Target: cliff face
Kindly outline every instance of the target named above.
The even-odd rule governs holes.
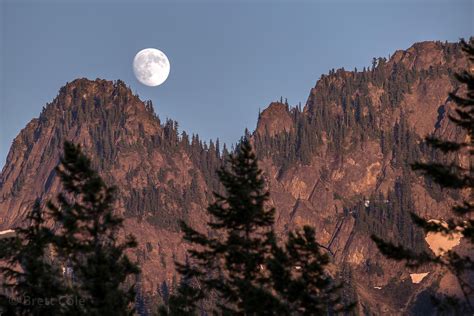
[[[280,103],[273,103],[261,113],[256,130],[252,137],[270,188],[271,202],[277,209],[276,225],[279,235],[304,224],[316,226],[320,242],[330,248],[342,278],[352,286],[361,311],[396,314],[416,310],[421,304],[419,294],[429,288],[437,290],[442,273],[434,268],[426,271],[408,271],[402,266],[381,256],[370,239],[371,233],[392,238],[418,249],[427,247],[423,234],[412,226],[408,215],[411,210],[433,219],[447,216],[454,197],[409,171],[409,162],[433,157],[433,153],[421,143],[422,138],[431,133],[451,139],[463,137],[447,118],[453,107],[446,95],[457,87],[452,75],[456,70],[468,66],[457,45],[425,42],[416,44],[405,51],[398,51],[388,60],[375,60],[372,68],[357,72],[338,70],[323,76],[311,91],[304,109],[292,108]],[[140,101],[122,82],[78,79],[62,88],[54,101],[46,106],[38,119],[33,119],[15,139],[0,177],[0,230],[20,225],[25,214],[37,196],[45,200],[53,197],[61,187],[53,169],[58,163],[62,142],[67,139],[82,145],[106,180],[119,188],[117,207],[126,217],[125,229],[137,236],[140,246],[133,254],[143,267],[142,288],[148,293],[154,295],[163,279],[170,283],[174,274],[173,259],[183,259],[184,249],[176,220],[182,219],[203,230],[206,219],[204,210],[211,197],[211,191],[220,189],[213,170],[223,164],[219,144],[203,144],[197,136],[178,136],[175,121],[161,123],[153,111],[152,103]],[[430,272],[420,283],[412,283],[409,274]]]
[[[422,232],[413,227],[408,214],[412,211],[429,218],[448,218],[454,196],[411,172],[409,164],[418,160],[436,158],[435,153],[423,145],[422,139],[431,133],[443,138],[460,140],[463,136],[446,117],[454,111],[447,94],[457,88],[452,76],[455,71],[468,66],[457,46],[428,42],[416,44],[406,51],[397,51],[390,60],[376,59],[373,67],[359,72],[350,72],[340,69],[322,77],[312,90],[304,110],[290,109],[293,124],[283,130],[276,124],[274,130],[256,133],[255,141],[270,183],[272,199],[278,211],[277,226],[281,232],[305,224],[316,226],[321,243],[331,248],[335,259],[343,271],[349,271],[358,290],[358,299],[363,307],[376,313],[395,313],[419,308],[418,294],[431,287],[440,272],[432,268],[422,272],[431,272],[423,282],[413,283],[408,275],[414,272],[382,257],[368,237],[374,234],[423,250],[427,245]],[[265,109],[260,117],[268,116]],[[273,126],[268,120],[264,126]]]

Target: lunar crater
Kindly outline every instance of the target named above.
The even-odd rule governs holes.
[[[150,86],[156,86],[160,85],[164,83],[168,77],[170,72],[170,65],[169,61],[167,57],[164,53],[157,49],[152,48],[148,48],[142,50],[136,54],[133,63],[133,67],[134,73],[137,79],[138,80],[145,85]]]

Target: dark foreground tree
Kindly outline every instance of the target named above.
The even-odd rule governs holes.
[[[124,315],[133,314],[134,284],[126,285],[128,277],[138,273],[138,267],[129,260],[124,251],[137,245],[130,235],[121,243],[118,234],[122,224],[122,219],[114,213],[113,206],[115,188],[106,186],[98,174],[91,166],[90,160],[83,154],[78,146],[66,142],[61,163],[56,169],[61,179],[64,191],[57,195],[58,205],[48,202],[49,211],[45,220],[38,202],[28,216],[28,226],[15,229],[15,237],[0,240],[0,261],[7,263],[0,269],[1,277],[5,280],[4,287],[6,294],[0,296],[0,314],[25,315]],[[55,225],[51,229],[45,223],[47,222]]]
[[[50,253],[53,233],[44,224],[44,219],[38,200],[32,210],[27,216],[26,221],[29,225],[24,228],[17,228],[13,237],[0,240],[0,261],[4,261],[7,265],[0,268],[0,274],[5,278],[1,288],[7,293],[0,295],[0,314],[7,315],[54,315],[64,313],[65,309],[60,303],[60,299],[66,297],[67,292],[62,283],[60,269],[58,265],[52,262]]]
[[[185,264],[176,263],[183,279],[189,281],[182,284],[177,294],[173,294],[168,307],[162,309],[170,315],[196,315],[198,303],[204,298],[215,303],[215,312],[220,314],[257,315],[310,315],[330,313],[342,309],[337,287],[325,269],[330,259],[320,249],[320,245],[316,242],[314,230],[306,226],[303,232],[290,233],[285,247],[278,246],[274,232],[274,209],[265,206],[269,197],[262,174],[248,138],[243,139],[237,150],[236,154],[230,157],[228,168],[223,168],[217,173],[226,191],[225,195],[215,194],[216,201],[207,208],[211,218],[208,224],[210,230],[209,234],[200,233],[183,223],[184,240],[195,246],[189,251],[190,261]],[[200,287],[190,286],[189,280],[194,280]]]
[[[302,315],[326,315],[351,309],[353,305],[343,306],[339,292],[341,286],[335,283],[334,278],[328,274],[327,269],[330,259],[328,255],[316,241],[314,228],[308,226],[304,226],[302,231],[290,232],[284,249],[275,243],[273,247],[273,255],[268,264],[275,290],[286,305],[291,314]]]
[[[159,307],[159,314],[162,316],[197,316],[198,314],[199,307],[197,304],[203,297],[202,293],[197,286],[192,284],[194,280],[188,275],[183,275],[180,283],[178,287],[173,294],[170,295],[168,302],[164,302],[166,304]],[[187,261],[183,268],[184,272],[189,272],[191,267]]]
[[[467,165],[454,162],[448,164],[440,162],[420,162],[413,165],[413,169],[418,171],[438,184],[443,188],[455,191],[464,198],[463,203],[453,206],[453,218],[444,222],[440,221],[433,221],[421,218],[415,214],[411,214],[415,224],[421,227],[427,232],[437,232],[452,236],[460,233],[467,242],[469,254],[464,254],[451,250],[437,256],[428,252],[417,253],[400,245],[385,241],[377,236],[372,237],[383,254],[392,259],[406,261],[407,266],[416,267],[427,264],[435,264],[444,267],[456,277],[463,294],[463,298],[455,297],[433,298],[438,305],[440,309],[451,309],[451,312],[473,314],[474,310],[473,300],[474,292],[473,279],[474,267],[472,255],[474,240],[474,220],[472,216],[474,209],[474,194],[473,190],[474,184],[474,163],[473,159],[474,149],[474,75],[471,68],[474,63],[474,41],[471,37],[470,43],[461,40],[461,45],[469,60],[470,68],[456,75],[457,80],[465,86],[456,93],[451,93],[450,98],[456,103],[456,115],[448,118],[466,132],[466,139],[460,142],[443,140],[433,137],[426,138],[428,144],[452,158],[462,156],[467,157]],[[465,91],[463,95],[458,93]]]
[[[201,290],[203,295],[211,294],[216,295],[216,309],[221,313],[266,314],[275,310],[279,303],[271,293],[268,279],[265,274],[264,266],[271,252],[270,241],[273,237],[274,209],[267,209],[264,204],[268,199],[269,195],[265,188],[262,172],[258,167],[257,160],[248,140],[244,139],[239,146],[237,154],[229,158],[229,169],[224,168],[218,171],[218,176],[226,191],[226,195],[215,194],[216,201],[208,207],[208,213],[212,216],[208,224],[212,231],[210,235],[198,232],[182,222],[184,240],[197,247],[189,250],[191,265],[178,265],[178,271],[184,276],[196,278],[202,286]]]
[[[57,229],[53,242],[58,252],[58,256],[66,263],[71,272],[71,285],[75,295],[82,298],[84,302],[78,306],[80,312],[89,315],[124,315],[133,313],[133,304],[135,295],[133,283],[126,287],[129,276],[136,275],[139,271],[138,267],[130,261],[125,253],[127,249],[135,247],[136,243],[132,236],[127,236],[123,242],[119,241],[118,231],[122,226],[123,219],[114,213],[115,188],[107,186],[97,172],[92,168],[90,159],[81,152],[80,147],[65,141],[64,148],[64,154],[61,159],[61,163],[56,169],[62,183],[64,191],[57,196],[58,206],[52,202],[48,203],[51,217],[57,225]]]

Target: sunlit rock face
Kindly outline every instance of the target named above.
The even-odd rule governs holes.
[[[447,98],[447,92],[455,89],[454,72],[467,65],[457,45],[434,42],[417,43],[406,51],[397,51],[389,60],[380,60],[375,68],[357,72],[339,70],[323,76],[310,91],[307,103],[299,110],[277,102],[262,111],[256,130],[251,136],[271,195],[270,205],[276,208],[276,231],[281,239],[288,231],[308,224],[314,226],[320,243],[328,247],[340,276],[350,289],[345,291],[347,297],[358,301],[359,312],[386,315],[407,314],[419,293],[440,280],[446,289],[454,281],[434,268],[428,271],[409,271],[400,263],[384,259],[370,239],[372,233],[420,250],[434,249],[430,238],[412,226],[408,213],[412,211],[428,218],[449,218],[450,208],[456,201],[454,196],[443,194],[410,171],[408,164],[415,159],[426,159],[431,154],[419,146],[423,137],[430,133],[453,140],[463,137],[446,118],[454,106]],[[187,245],[182,242],[177,220],[183,220],[205,232],[206,215],[205,208],[212,199],[211,191],[220,189],[214,170],[222,165],[221,148],[215,143],[204,146],[197,136],[178,137],[174,121],[161,122],[150,103],[141,101],[123,82],[78,79],[61,88],[57,97],[45,107],[40,116],[29,123],[14,140],[0,178],[0,230],[6,230],[22,224],[25,215],[37,197],[44,201],[54,197],[61,187],[53,169],[59,161],[63,140],[69,140],[81,144],[107,182],[118,186],[117,210],[126,217],[125,232],[135,234],[140,246],[130,254],[142,267],[141,289],[144,295],[154,296],[164,280],[169,286],[176,274],[173,260],[183,260]],[[409,275],[430,273],[417,283]]]
[[[256,133],[263,135],[268,134],[269,136],[273,136],[282,132],[291,132],[294,128],[294,124],[292,119],[290,113],[288,105],[277,102],[272,103],[260,114],[256,130]]]

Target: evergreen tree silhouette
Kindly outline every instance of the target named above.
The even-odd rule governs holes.
[[[351,309],[354,304],[344,306],[341,302],[341,297],[339,293],[341,286],[335,283],[334,278],[327,273],[326,268],[330,261],[329,255],[321,250],[323,247],[316,241],[314,228],[308,226],[304,226],[302,231],[290,232],[285,247],[279,247],[275,242],[273,245],[273,257],[268,264],[275,290],[286,305],[287,311],[293,315],[325,315],[336,312],[347,311]]]
[[[265,207],[269,197],[262,174],[248,137],[244,137],[236,150],[236,154],[229,156],[228,165],[218,171],[219,178],[225,189],[225,195],[215,193],[216,201],[207,208],[211,218],[208,224],[210,230],[209,234],[200,233],[182,222],[184,240],[195,246],[188,251],[191,259],[183,264],[176,263],[183,280],[178,291],[170,297],[169,305],[161,308],[162,315],[197,315],[198,303],[206,300],[215,302],[215,312],[219,314],[269,315],[310,315],[332,313],[344,310],[349,310],[351,306],[343,306],[338,292],[339,287],[325,269],[330,259],[320,248],[324,248],[316,242],[314,229],[308,226],[304,227],[303,231],[290,232],[285,247],[278,246],[274,232],[274,209]]]
[[[199,315],[197,311],[200,307],[196,304],[204,297],[202,293],[197,286],[192,284],[193,280],[189,275],[184,274],[179,285],[173,294],[169,298],[168,302],[165,302],[165,304],[159,307],[159,315],[164,316],[192,316]],[[189,272],[191,268],[187,260],[182,270]]]
[[[60,267],[51,261],[51,245],[53,233],[44,224],[44,220],[38,199],[33,208],[28,214],[26,220],[28,226],[15,229],[15,236],[0,240],[0,260],[6,261],[7,265],[0,268],[0,273],[4,279],[2,287],[8,293],[0,295],[0,314],[9,315],[54,315],[64,313],[64,308],[60,303],[60,299],[68,293],[62,282]]]
[[[266,275],[264,267],[271,252],[271,241],[273,237],[274,209],[264,207],[270,195],[266,190],[264,180],[248,138],[244,138],[239,145],[236,154],[229,157],[229,168],[223,168],[218,171],[219,178],[225,189],[225,195],[214,193],[216,201],[209,206],[207,210],[211,217],[208,225],[213,232],[209,235],[198,232],[183,222],[181,223],[184,234],[184,240],[196,247],[189,251],[191,264],[178,264],[178,271],[184,276],[197,279],[201,285],[202,296],[216,295],[216,308],[219,313],[229,314],[257,314],[261,315],[277,313],[280,303],[271,292],[270,281]]]
[[[115,187],[107,186],[97,172],[92,168],[90,159],[82,153],[80,147],[69,142],[64,142],[64,154],[56,171],[60,177],[64,191],[58,194],[58,205],[49,202],[50,215],[58,227],[53,239],[53,243],[58,252],[59,257],[72,269],[71,284],[74,295],[83,299],[83,303],[75,307],[74,313],[90,315],[124,315],[133,314],[133,304],[135,295],[134,285],[126,286],[127,277],[135,275],[139,272],[138,267],[130,261],[125,253],[127,249],[135,247],[136,243],[132,236],[127,236],[123,242],[118,241],[118,232],[122,225],[123,219],[114,213]]]

